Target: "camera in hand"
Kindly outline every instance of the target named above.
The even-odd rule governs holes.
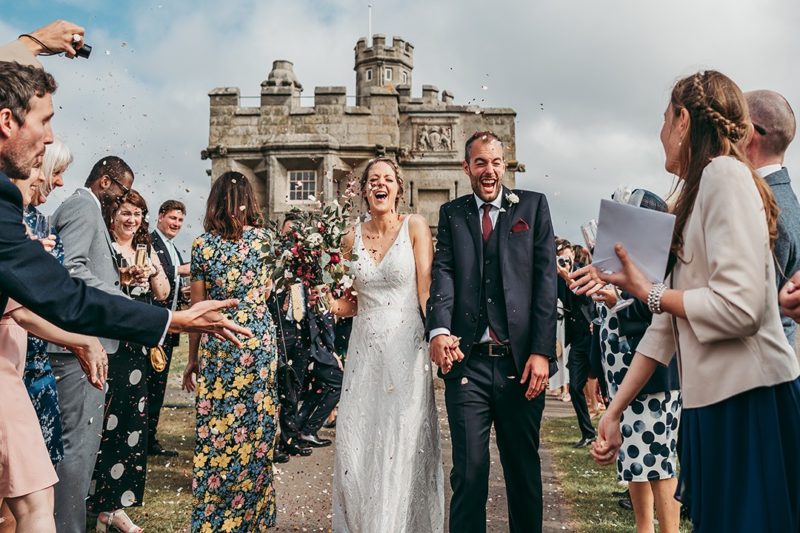
[[[90,55],[92,50],[92,46],[89,45],[84,43],[82,47],[77,49],[76,50],[76,56],[78,57],[82,57],[86,59],[88,59]]]
[[[571,260],[566,257],[560,256],[558,257],[557,258],[557,262],[560,267],[565,268],[569,268],[571,264]]]

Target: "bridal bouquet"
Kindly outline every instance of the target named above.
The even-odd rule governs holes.
[[[357,259],[354,255],[350,261],[344,259],[341,250],[341,242],[349,224],[355,200],[358,196],[358,178],[351,177],[345,192],[341,198],[327,204],[319,200],[317,210],[297,212],[297,220],[292,221],[292,230],[282,235],[278,231],[267,255],[274,261],[272,268],[272,278],[277,292],[281,292],[298,283],[302,283],[307,289],[327,287],[335,298],[341,297],[347,289],[352,286],[353,280],[348,274],[351,262]],[[326,312],[324,298],[319,298],[316,307],[317,312]]]

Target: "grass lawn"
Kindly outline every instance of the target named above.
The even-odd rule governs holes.
[[[572,517],[577,532],[594,533],[607,533],[636,532],[633,512],[621,509],[617,503],[617,498],[611,497],[611,492],[623,490],[616,480],[616,467],[600,467],[592,460],[586,448],[577,450],[572,448],[579,432],[575,418],[548,418],[543,420],[542,433],[542,440],[552,453],[554,466],[564,493],[570,505]],[[687,521],[681,524],[681,532],[689,533],[692,527]]]

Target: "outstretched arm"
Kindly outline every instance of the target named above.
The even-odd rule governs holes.
[[[102,391],[106,378],[108,366],[106,353],[96,338],[68,332],[48,322],[23,306],[14,310],[10,314],[17,324],[32,334],[54,344],[66,347],[77,356],[85,373],[89,377],[91,384]]]

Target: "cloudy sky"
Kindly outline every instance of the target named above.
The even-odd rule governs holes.
[[[673,180],[663,169],[663,153],[657,136],[673,81],[702,68],[715,68],[731,76],[744,89],[769,88],[781,92],[796,108],[800,107],[800,77],[795,73],[800,46],[796,25],[800,17],[800,4],[795,0],[672,0],[668,1],[609,0],[373,0],[373,32],[401,36],[415,45],[414,96],[420,95],[422,83],[453,91],[457,103],[483,99],[483,105],[514,108],[517,112],[517,155],[528,171],[518,175],[518,186],[544,192],[550,200],[556,232],[578,240],[580,224],[596,215],[600,199],[624,183],[666,194]],[[0,0],[0,39],[3,43],[59,17],[84,25],[94,50],[90,59],[44,58],[44,64],[59,80],[54,128],[75,152],[76,159],[67,176],[67,187],[50,201],[55,205],[81,183],[96,160],[112,152],[125,158],[136,172],[136,186],[155,208],[166,197],[187,201],[190,212],[181,243],[187,249],[191,238],[200,233],[210,165],[198,157],[208,140],[208,90],[222,86],[239,86],[242,95],[257,95],[274,59],[291,59],[308,96],[319,85],[344,85],[354,94],[353,48],[358,38],[367,34],[367,0],[232,0],[225,2],[202,0],[50,0]],[[800,149],[796,143],[787,156],[786,166],[800,173]]]

